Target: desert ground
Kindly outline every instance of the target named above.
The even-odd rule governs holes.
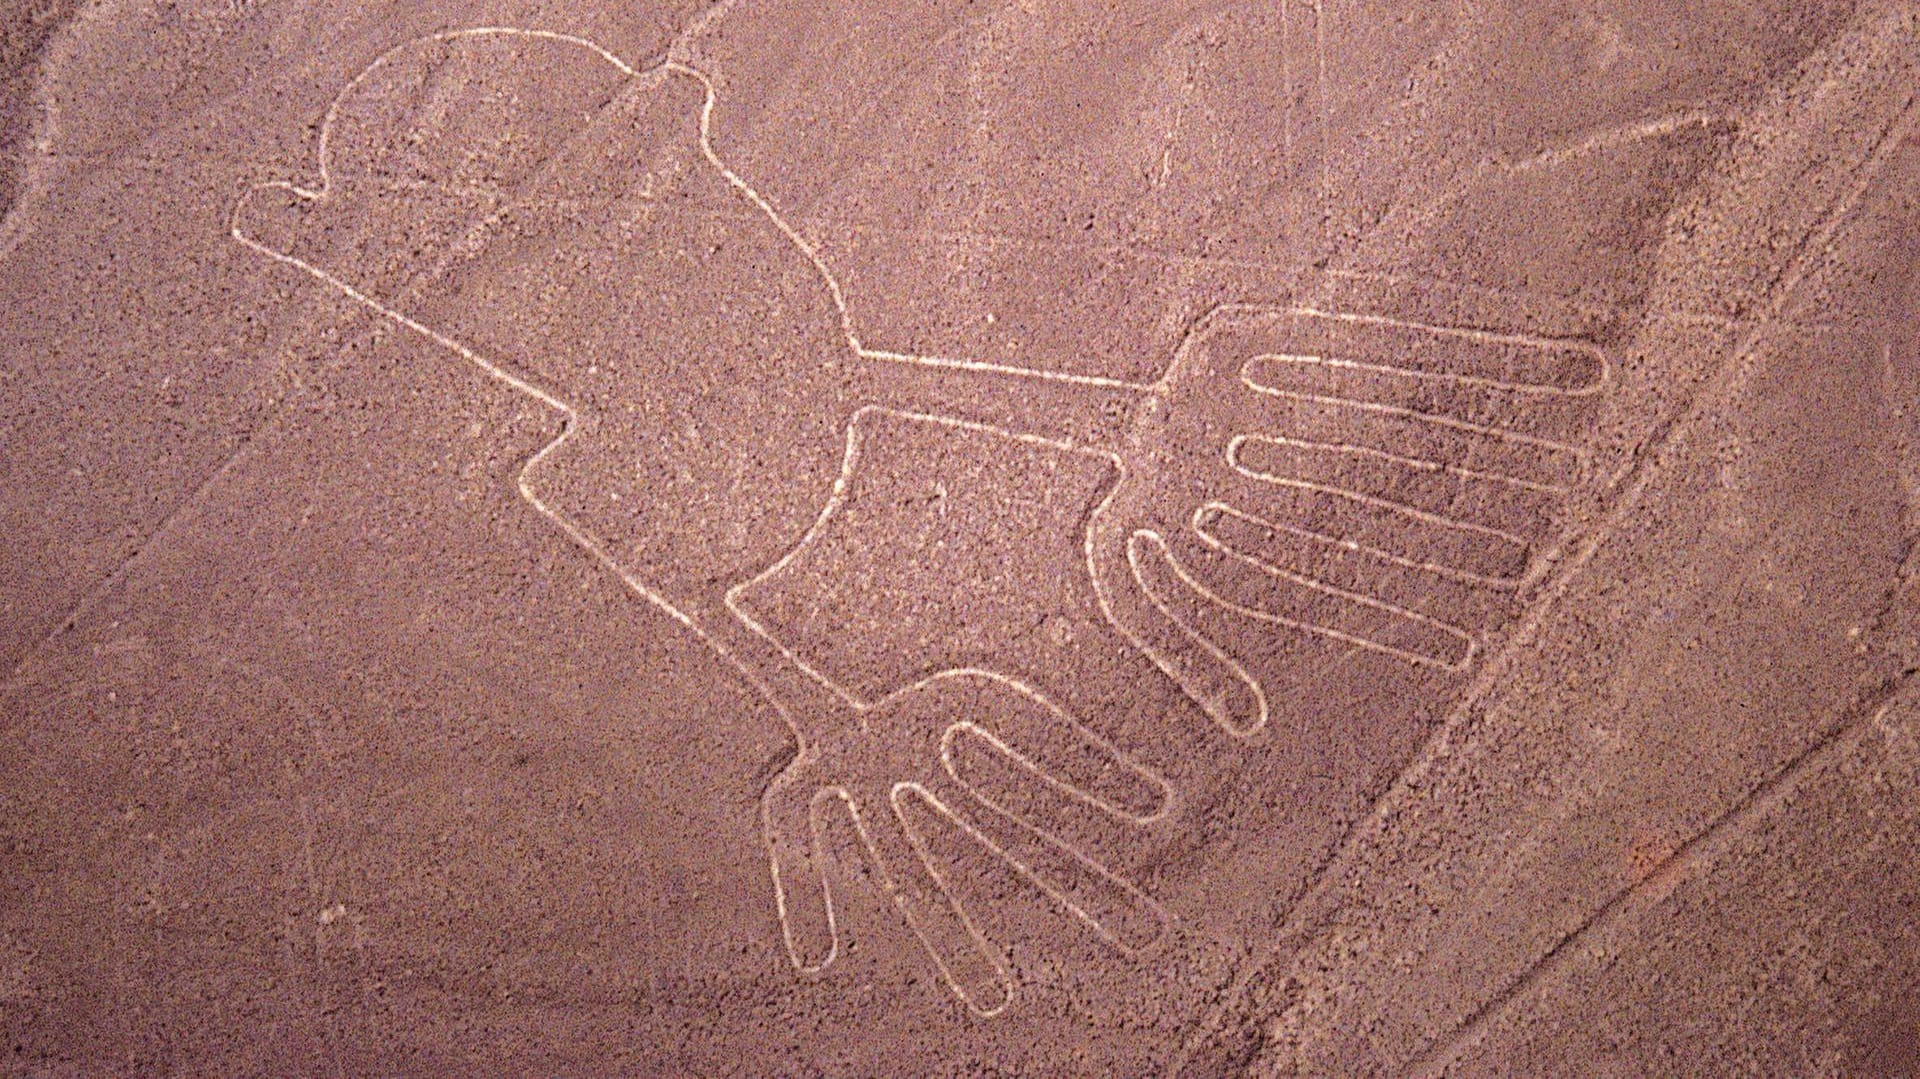
[[[1140,0],[641,3],[0,0],[0,1073],[33,1076],[1914,1075],[1920,1071],[1920,10],[1912,0]]]

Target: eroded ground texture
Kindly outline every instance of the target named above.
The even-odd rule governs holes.
[[[761,0],[630,4],[6,1],[0,27],[0,1072],[28,1075],[1902,1075],[1920,1060],[1920,7],[1908,0],[1337,0],[976,3]]]

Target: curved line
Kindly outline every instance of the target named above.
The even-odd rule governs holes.
[[[1142,825],[1158,821],[1168,813],[1176,798],[1174,786],[1156,770],[1141,763],[1076,718],[1047,695],[1024,681],[981,667],[960,667],[940,671],[888,696],[889,701],[920,690],[936,682],[949,679],[978,677],[999,683],[1024,696],[1065,724],[1159,791],[1160,808],[1145,816],[1130,813],[1115,804],[1109,811],[1118,816]],[[981,733],[1010,752],[1025,758],[987,730]],[[1081,796],[1105,809],[1110,804],[1083,791]],[[1064,788],[1080,789],[1048,775],[1048,781]],[[1037,764],[1029,761],[1035,772],[1045,772]],[[956,780],[966,785],[956,774]]]
[[[796,970],[807,975],[819,975],[833,963],[839,954],[840,940],[835,902],[824,872],[824,829],[817,824],[813,811],[815,803],[835,793],[838,788],[824,787],[815,790],[806,801],[807,814],[806,825],[814,847],[810,855],[818,880],[829,939],[828,953],[817,963],[803,963],[796,941],[787,901],[787,886],[780,869],[780,861],[774,851],[774,828],[770,822],[771,814],[764,791],[760,801],[763,844],[767,845],[777,914],[789,960]],[[792,768],[800,762],[798,758],[787,767]]]
[[[512,389],[530,397],[561,417],[561,432],[533,454],[515,471],[514,485],[521,498],[634,592],[667,614],[734,667],[776,708],[795,737],[800,757],[809,751],[809,737],[790,707],[757,670],[680,608],[624,567],[590,532],[539,496],[533,475],[578,431],[584,422],[578,409],[553,390],[486,357],[309,261],[266,245],[247,233],[240,216],[250,201],[243,196],[228,216],[228,233],[236,242],[281,264],[290,265],[394,323],[414,331]],[[319,179],[313,187],[282,180],[255,185],[250,191],[278,189],[308,203],[325,200],[333,189],[333,133],[345,101],[377,70],[424,43],[488,36],[524,37],[586,48],[628,78],[652,78],[670,72],[697,79],[703,90],[698,139],[701,153],[737,193],[761,212],[814,266],[835,305],[849,347],[869,358],[997,371],[1081,384],[1131,386],[1123,382],[865,350],[854,332],[842,289],[813,246],[782,218],[772,205],[721,160],[711,144],[711,118],[716,99],[714,84],[703,72],[673,60],[643,72],[596,44],[573,35],[505,27],[479,27],[428,35],[389,48],[345,85],[326,110],[318,141]],[[729,590],[722,599],[732,614],[778,649],[795,666],[860,712],[869,706],[784,647],[737,606],[741,590],[787,565],[819,530],[834,508],[844,503],[846,484],[858,452],[858,420],[869,413],[895,411],[869,406],[855,413],[848,432],[848,450],[830,502],[806,537],[775,566]],[[836,959],[840,950],[838,916],[830,888],[821,880],[830,940],[828,955],[817,964],[803,962],[796,944],[784,878],[763,816],[763,833],[783,940],[790,962],[803,973],[819,973]],[[928,868],[1006,988],[1007,1001],[994,1008],[982,1008],[963,988],[925,935],[914,927],[948,983],[977,1015],[997,1015],[1013,997],[1012,979],[1003,961],[959,906],[939,873]],[[990,432],[1056,449],[1100,456],[1125,472],[1118,456],[985,425],[909,413],[897,415]],[[897,904],[901,896],[855,802],[843,787],[816,792],[843,799]],[[1164,794],[1170,789],[1163,778],[1139,769]],[[818,849],[824,846],[810,809],[808,822]],[[1051,775],[1045,779],[1063,790],[1071,787]]]
[[[896,790],[903,786],[912,788],[939,813],[976,843],[1066,910],[1114,948],[1129,956],[1138,956],[1152,949],[1164,936],[1171,919],[1163,907],[1133,883],[1121,877],[1091,855],[1022,819],[968,788],[975,798],[1032,838],[1063,853],[1070,859],[1140,902],[1151,914],[1159,929],[1148,943],[1138,946],[1128,945],[1100,919],[1054,884],[1045,874],[1004,847],[970,819],[919,784],[896,784]]]
[[[1276,352],[1260,352],[1249,357],[1242,367],[1242,379],[1263,389],[1267,384],[1257,383],[1248,372],[1255,364],[1317,365],[1336,369],[1360,371],[1395,378],[1444,382],[1507,392],[1579,399],[1591,396],[1600,390],[1601,379],[1572,388],[1546,383],[1518,382],[1479,375],[1411,368],[1312,353]]]
[[[964,430],[988,433],[1009,440],[1099,459],[1112,465],[1124,480],[1126,471],[1119,455],[1029,433],[1010,431],[990,425],[877,405],[862,405],[849,418],[841,470],[833,484],[828,499],[810,527],[788,551],[768,567],[726,590],[722,602],[730,613],[787,658],[789,662],[862,714],[882,702],[868,700],[811,665],[781,642],[773,632],[747,609],[746,593],[779,574],[820,543],[835,513],[845,506],[852,477],[859,458],[863,422],[878,415],[914,422],[927,422]],[[1013,680],[978,668],[966,668],[1000,679],[1033,696],[1036,692]],[[888,694],[882,701],[898,695],[903,690]],[[927,679],[908,689],[926,684]]]
[[[797,542],[770,566],[727,589],[721,602],[733,616],[774,648],[793,665],[841,699],[857,712],[869,711],[875,705],[837,682],[792,651],[768,628],[742,605],[743,593],[780,573],[814,546],[825,533],[833,516],[847,502],[847,490],[860,455],[861,419],[871,411],[880,411],[874,406],[864,406],[854,412],[847,425],[841,470],[834,480],[827,500],[815,520]]]
[[[950,357],[915,354],[867,347],[859,337],[842,284],[811,241],[788,222],[773,205],[722,159],[712,143],[712,113],[717,103],[717,93],[709,75],[679,61],[667,61],[662,67],[697,78],[707,90],[700,114],[700,150],[709,162],[739,194],[755,206],[811,263],[827,289],[839,317],[842,333],[850,348],[863,359],[1002,374],[1045,381],[1147,392],[1159,386],[1158,382],[1149,383],[1021,367]]]
[[[907,820],[902,808],[903,792],[911,792],[951,819],[951,813],[934,794],[918,782],[898,781],[888,791],[887,802],[899,830],[955,917],[993,969],[1007,997],[997,1007],[981,1008],[956,977],[946,959],[908,911],[900,886],[885,866],[886,860],[872,841],[855,801],[848,799],[847,804],[861,837],[876,865],[889,894],[927,953],[932,958],[951,990],[964,1001],[969,1009],[983,1018],[992,1018],[1010,1006],[1015,996],[1016,983],[1002,953],[976,926],[966,909],[937,868],[925,842]]]
[[[1494,344],[1513,344],[1539,349],[1569,348],[1591,350],[1604,361],[1604,353],[1590,344],[1576,339],[1444,325],[1414,319],[1358,312],[1335,311],[1306,304],[1280,308],[1268,308],[1255,304],[1242,305],[1252,311],[1270,310],[1285,314],[1301,315],[1335,321],[1370,325],[1393,326]]]
[[[1081,786],[1060,779],[1047,769],[977,722],[968,720],[952,723],[943,734],[940,745],[940,759],[948,774],[978,799],[1010,817],[1036,827],[1037,823],[1010,809],[962,775],[954,760],[953,745],[955,732],[963,732],[983,740],[1022,770],[1067,798],[1086,804],[1118,820],[1138,826],[1146,826],[1166,818],[1171,804],[1170,788],[1162,778],[1147,770],[1076,722],[1060,716],[1072,725],[1077,733],[1092,740],[1123,767],[1144,778],[1159,794],[1157,807],[1150,813],[1140,814],[1099,796]]]
[[[1516,346],[1537,351],[1572,351],[1589,355],[1600,367],[1591,383],[1577,388],[1515,382],[1470,374],[1450,374],[1438,371],[1421,371],[1321,355],[1297,355],[1293,353],[1259,353],[1240,368],[1240,378],[1246,378],[1246,368],[1259,358],[1271,361],[1300,361],[1420,378],[1441,378],[1525,394],[1555,394],[1567,397],[1591,397],[1613,384],[1613,359],[1605,350],[1581,340],[1475,329],[1470,326],[1448,326],[1411,319],[1395,319],[1386,315],[1363,315],[1349,311],[1332,311],[1311,305],[1296,307],[1261,307],[1257,305],[1235,305],[1258,314],[1287,315],[1365,326],[1385,326],[1495,346]]]
[[[377,299],[352,284],[299,257],[273,249],[246,234],[239,217],[248,200],[242,196],[228,217],[228,235],[244,246],[282,264],[292,266],[391,321],[417,333],[473,365],[489,377],[541,403],[561,417],[561,433],[529,457],[514,474],[514,485],[521,498],[637,595],[662,611],[734,668],[775,709],[794,736],[798,755],[805,756],[811,740],[793,711],[756,668],[699,625],[697,621],[630,571],[584,528],[540,498],[530,478],[582,426],[578,409],[555,393]],[[323,201],[331,191],[331,132],[343,101],[375,70],[405,50],[426,43],[486,35],[525,37],[579,46],[606,60],[626,77],[637,78],[643,74],[598,45],[572,35],[502,27],[485,27],[434,34],[390,48],[347,84],[326,111],[319,140],[319,183],[315,189],[284,181],[256,185],[248,190],[282,189],[307,202]],[[795,960],[777,863],[769,850],[769,869],[776,883],[776,900],[791,960]],[[648,77],[662,70],[685,71],[700,79],[711,108],[712,84],[684,65],[665,65],[645,73]]]
[[[1171,556],[1163,537],[1158,532],[1142,529],[1132,533],[1126,541],[1125,554],[1131,576],[1141,594],[1166,622],[1201,650],[1233,679],[1237,680],[1250,692],[1257,704],[1257,716],[1251,724],[1240,726],[1228,722],[1223,709],[1204,699],[1189,685],[1189,681],[1161,649],[1123,628],[1117,619],[1112,622],[1125,635],[1191,699],[1224,730],[1235,737],[1250,738],[1264,729],[1270,720],[1270,705],[1263,685],[1234,658],[1218,646],[1211,638],[1192,627],[1161,598],[1145,580],[1135,550],[1137,540],[1153,544],[1170,564]],[[1104,595],[1101,602],[1106,607]]]

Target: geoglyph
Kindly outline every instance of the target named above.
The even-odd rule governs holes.
[[[513,469],[519,497],[630,588],[728,659],[793,728],[795,754],[761,799],[774,899],[794,967],[825,972],[843,947],[836,901],[846,851],[892,901],[952,990],[981,1017],[1006,1009],[1019,979],[938,844],[956,838],[1046,896],[1066,930],[1134,958],[1166,946],[1180,919],[1154,890],[1150,852],[1189,842],[1176,823],[1240,746],[1294,736],[1286,707],[1301,686],[1358,657],[1405,667],[1438,688],[1458,683],[1562,540],[1564,506],[1593,478],[1586,438],[1613,378],[1606,355],[1586,343],[1294,304],[1219,307],[1193,327],[1156,380],[1139,382],[868,348],[828,261],[713,149],[714,82],[678,61],[642,71],[584,39],[540,31],[479,27],[400,44],[350,81],[324,116],[315,178],[256,186],[233,212],[233,238],[429,338],[482,374],[552,410],[559,433]],[[1175,712],[1176,746],[1134,745],[1114,703],[1137,698]]]

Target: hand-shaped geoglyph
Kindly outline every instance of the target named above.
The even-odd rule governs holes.
[[[1159,818],[1170,795],[1165,783],[1027,685],[985,670],[945,669],[864,698],[816,677],[731,610],[727,593],[795,548],[843,480],[848,433],[866,402],[918,396],[900,382],[938,372],[863,360],[849,345],[829,283],[778,221],[711,158],[702,133],[712,95],[702,77],[678,68],[636,73],[573,39],[502,30],[436,36],[392,51],[351,82],[324,121],[317,181],[256,187],[235,211],[234,236],[438,341],[499,382],[550,406],[562,433],[533,454],[515,476],[521,497],[632,587],[700,635],[774,702],[796,732],[797,756],[764,795],[764,820],[784,932],[796,966],[819,970],[839,953],[839,930],[814,835],[831,836],[835,820],[852,827],[857,851],[967,1005],[984,1015],[1005,1007],[1012,977],[943,876],[929,829],[956,833],[1048,897],[1065,918],[1122,951],[1146,950],[1164,932],[1166,914],[1065,830],[1137,829]],[[1033,411],[1045,398],[1001,391],[1014,408]]]
[[[1580,431],[1606,373],[1597,355],[1579,346],[1302,310],[1217,312],[1153,384],[1058,376],[863,348],[825,264],[711,148],[712,86],[676,64],[640,72],[582,40],[520,30],[448,33],[396,48],[350,82],[323,121],[318,178],[255,188],[234,212],[234,236],[435,340],[496,381],[551,408],[561,431],[517,470],[518,493],[573,541],[736,665],[793,727],[797,755],[763,795],[763,819],[782,930],[796,967],[817,972],[841,949],[829,851],[847,849],[896,905],[956,993],[982,1016],[1006,1007],[1014,979],[955,876],[952,841],[1037,889],[1061,920],[1126,955],[1146,952],[1171,922],[1127,866],[1179,800],[1169,780],[1117,745],[1113,731],[1212,729],[1251,738],[1267,727],[1273,695],[1310,677],[1287,642],[1311,641],[1445,673],[1464,668],[1556,529],[1557,507],[1581,475]],[[1181,702],[1144,729],[1111,713],[1152,696],[1149,679]]]
[[[1585,475],[1584,437],[1608,377],[1605,359],[1591,346],[1303,309],[1222,308],[1192,335],[1154,393],[1122,455],[1129,473],[1088,534],[1088,555],[1110,617],[1231,731],[1252,735],[1268,722],[1271,690],[1302,684],[1293,656],[1273,646],[1278,629],[1443,672],[1458,672],[1472,662],[1481,634],[1511,612],[1510,601],[1540,564],[1535,556],[1559,533],[1561,509]]]

